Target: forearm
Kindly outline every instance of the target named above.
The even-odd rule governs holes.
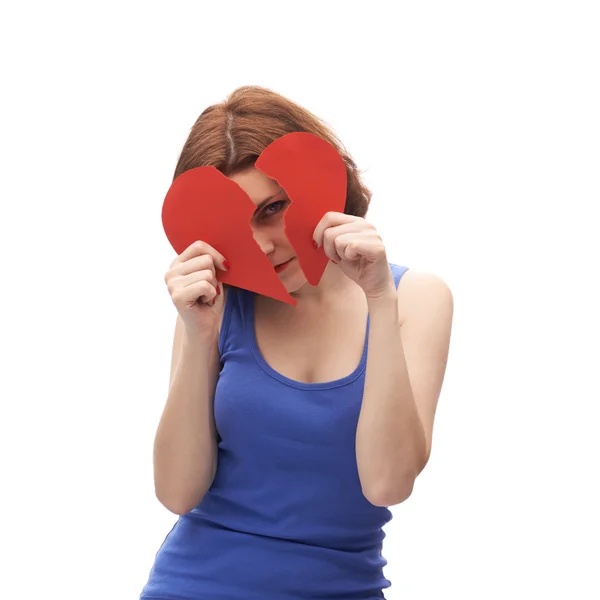
[[[213,406],[214,391],[218,374],[219,359],[216,344],[203,344],[185,340],[181,355],[155,437],[154,446],[154,477],[156,494],[161,503],[173,512],[180,514],[188,512],[200,502],[213,481],[217,464],[217,445]]]
[[[364,392],[356,437],[356,450],[358,470],[364,495],[375,505],[390,505],[400,503],[410,495],[415,479],[422,467],[425,454],[425,439],[424,430],[413,397],[402,344],[397,297],[395,293],[390,293],[386,297],[369,301],[370,325],[368,354]]]

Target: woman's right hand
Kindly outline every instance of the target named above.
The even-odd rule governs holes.
[[[226,271],[229,266],[225,258],[209,245],[201,241],[196,241],[183,251],[171,264],[164,278],[173,302],[186,328],[186,332],[190,337],[208,340],[214,336],[223,304],[223,294],[216,277],[216,268]]]

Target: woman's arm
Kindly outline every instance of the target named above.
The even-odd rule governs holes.
[[[430,456],[434,416],[447,364],[453,309],[453,300],[450,290],[442,280],[432,275],[407,271],[402,277],[397,293],[394,287],[377,299],[368,299],[370,316],[369,346],[364,393],[356,437],[356,450],[358,469],[364,495],[373,505],[388,506],[398,504],[410,496],[416,478],[425,466]]]
[[[329,211],[319,222],[312,236],[317,248],[322,247],[327,257],[364,290],[368,304],[371,322],[365,386],[356,437],[356,455],[359,475],[364,495],[372,504],[386,506],[400,503],[411,494],[415,479],[427,463],[430,451],[434,416],[447,363],[453,308],[452,294],[446,284],[436,276],[408,271],[403,275],[396,290],[382,239],[375,227],[363,218]]]
[[[155,436],[153,457],[155,492],[158,499],[169,511],[180,515],[189,512],[199,504],[212,483],[217,469],[217,434],[214,420],[213,401],[220,361],[217,343],[218,332],[213,341],[190,340],[186,335],[182,321],[178,316],[174,337],[169,395]]]

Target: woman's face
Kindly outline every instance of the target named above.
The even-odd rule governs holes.
[[[253,166],[228,177],[243,189],[255,205],[256,209],[250,223],[255,240],[270,261],[289,294],[297,291],[307,283],[299,264],[293,248],[285,236],[283,215],[290,205],[290,201],[285,192],[275,180],[269,178]]]

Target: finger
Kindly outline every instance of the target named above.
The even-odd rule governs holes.
[[[373,262],[385,255],[385,249],[381,240],[376,236],[363,233],[350,233],[338,236],[335,240],[335,245],[336,251],[343,260],[354,261],[364,259]]]
[[[213,258],[215,265],[218,268],[222,270],[228,270],[229,264],[223,255],[221,254],[210,245],[202,241],[198,240],[193,243],[180,254],[175,260],[179,262],[185,262],[191,258],[205,254],[209,254]]]
[[[177,289],[172,295],[173,302],[177,305],[180,304],[192,305],[197,302],[208,304],[212,304],[216,297],[217,293],[215,286],[210,282],[206,280],[202,280]]]
[[[183,276],[204,271],[210,271],[212,274],[212,278],[216,279],[216,270],[212,256],[207,254],[205,254],[200,256],[189,259],[183,263],[176,261],[173,262],[170,269],[165,274],[164,279],[167,286],[174,285],[180,285],[180,281]]]
[[[336,248],[335,244],[335,240],[340,236],[351,233],[359,233],[365,230],[367,226],[364,220],[359,219],[337,226],[330,227],[325,230],[323,234],[323,248],[327,257],[338,263],[342,258],[342,256]]]
[[[324,231],[322,238],[322,247],[324,252],[329,259],[338,264],[341,260],[341,257],[338,253],[336,249],[335,241],[339,233],[339,227],[330,227]]]
[[[210,270],[216,278],[215,266],[213,257],[207,253],[206,254],[192,258],[191,258],[182,263],[177,263],[171,272],[177,275],[184,275],[205,270]]]
[[[323,238],[325,230],[331,227],[334,227],[353,222],[359,220],[360,218],[342,213],[332,212],[327,212],[322,218],[317,225],[313,233],[313,239],[318,248],[323,245]]]
[[[186,275],[180,275],[170,278],[167,283],[168,290],[172,295],[182,288],[188,287],[197,283],[204,281],[210,283],[213,287],[217,288],[218,282],[213,270],[206,269],[202,271],[196,271]]]

